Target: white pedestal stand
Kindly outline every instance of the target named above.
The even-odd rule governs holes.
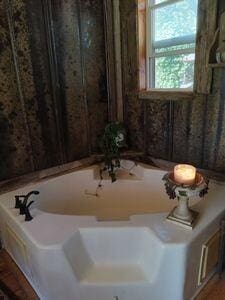
[[[165,181],[165,186],[167,193],[171,199],[177,198],[179,204],[171,211],[167,217],[167,220],[171,221],[175,223],[192,229],[196,223],[199,213],[189,208],[189,198],[191,197],[198,196],[203,197],[208,191],[208,185],[209,181],[204,178],[201,174],[197,172],[195,181],[193,185],[185,185],[177,184],[174,180],[174,173],[172,172],[166,174],[163,178],[164,183]]]

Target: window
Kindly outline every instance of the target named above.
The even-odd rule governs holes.
[[[149,0],[147,11],[147,80],[148,88],[163,89],[185,89],[192,90],[193,88],[195,54],[195,47],[197,15],[197,10],[198,0]]]

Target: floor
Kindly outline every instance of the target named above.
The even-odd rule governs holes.
[[[0,287],[3,291],[7,292],[10,300],[40,300],[36,294],[22,273],[15,264],[5,250],[0,250]],[[216,275],[214,276],[198,296],[195,300],[225,300],[225,274],[220,278]]]
[[[225,283],[224,279],[223,281],[220,280],[215,286],[205,299],[206,300],[224,300],[225,298]]]
[[[5,250],[0,250],[0,289],[7,295],[10,300],[39,300],[38,296],[36,294],[22,273],[15,264]]]
[[[225,272],[222,276],[222,278],[219,278],[218,275],[215,275],[208,283],[195,300],[225,300]]]

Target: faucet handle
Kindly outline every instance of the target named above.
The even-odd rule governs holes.
[[[15,208],[18,209],[20,208],[22,204],[22,200],[20,200],[21,197],[25,198],[25,196],[23,195],[16,195],[15,198]]]
[[[15,208],[19,208],[20,212],[20,215],[25,215],[25,221],[29,221],[33,219],[34,218],[30,215],[29,208],[34,201],[31,201],[27,204],[28,199],[32,194],[37,195],[39,194],[39,191],[33,190],[34,191],[30,191],[27,195],[16,195],[15,198]],[[23,201],[20,199],[21,197],[24,198]]]

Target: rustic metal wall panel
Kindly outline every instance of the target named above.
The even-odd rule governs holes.
[[[170,102],[166,101],[160,102],[155,100],[146,103],[146,124],[145,122],[146,130],[146,154],[158,158],[169,159],[170,151],[170,130],[171,130],[169,121],[170,117]]]
[[[55,46],[57,58],[58,72],[60,87],[60,93],[63,116],[63,123],[62,123],[66,147],[66,152],[68,161],[87,156],[89,152],[88,143],[88,122],[85,104],[86,98],[83,77],[82,53],[81,52],[80,37],[81,33],[79,21],[79,14],[77,1],[52,1],[52,12],[54,28]]]
[[[26,56],[26,59],[30,59],[32,66],[32,77],[35,93],[32,97],[27,97],[28,100],[27,115],[29,121],[30,129],[32,136],[37,133],[36,141],[32,140],[34,152],[35,168],[39,169],[57,165],[63,162],[62,156],[57,125],[57,109],[53,97],[53,90],[48,47],[47,42],[48,37],[46,24],[43,11],[44,9],[43,4],[41,0],[35,1],[23,1],[26,5],[23,9],[26,13],[26,18],[23,26],[27,26],[29,40],[30,54],[30,58]],[[23,87],[28,86],[24,80]]]
[[[40,168],[43,167],[43,162],[45,159],[43,145],[41,137],[41,128],[40,123],[36,121],[37,109],[37,104],[34,100],[36,95],[35,87],[33,79],[33,74],[31,58],[29,39],[29,35],[28,28],[26,20],[26,13],[25,6],[23,1],[19,1],[10,2],[12,14],[11,19],[12,24],[15,35],[14,36],[15,47],[17,58],[18,69],[20,78],[21,89],[23,97],[26,121],[29,134],[30,141],[33,159],[36,168]]]
[[[143,150],[144,144],[144,106],[142,102],[138,98],[138,56],[137,33],[137,25],[136,21],[137,11],[137,5],[136,1],[132,0],[122,0],[120,2],[121,24],[121,31],[122,63],[122,77],[123,89],[124,111],[124,122],[128,130],[128,138],[129,146],[133,149],[139,150]]]
[[[183,100],[185,101],[181,101],[174,103],[173,122],[174,126],[173,127],[173,147],[172,160],[181,162],[185,162],[187,160],[188,154],[188,143],[190,136],[190,128],[191,106],[191,101],[187,101]]]
[[[219,112],[217,120],[217,124],[216,141],[215,147],[216,151],[214,158],[214,168],[219,171],[225,173],[225,71],[223,68],[221,71],[220,85],[219,102]]]
[[[206,105],[205,100],[206,97],[203,95],[198,95],[191,101],[180,101],[174,102],[173,121],[173,149],[172,156],[171,160],[178,162],[191,163],[195,165],[200,167],[202,163],[203,155],[203,144],[204,140],[203,131],[204,127],[205,105]]]
[[[207,108],[205,118],[205,129],[204,133],[205,137],[204,144],[204,157],[203,164],[205,168],[207,168],[220,171],[225,172],[224,163],[225,163],[224,150],[224,140],[225,142],[224,133],[225,126],[224,117],[224,103],[225,99],[224,90],[224,83],[221,81],[222,77],[225,83],[225,77],[224,79],[220,70],[216,70],[214,74],[213,89],[213,93],[208,97],[207,102]]]
[[[108,121],[108,104],[107,87],[106,68],[105,45],[104,27],[103,0],[78,0],[80,11],[81,31],[82,45],[84,68],[85,92],[86,93],[87,105],[90,133],[91,151],[98,151],[99,139],[102,134],[105,126]]]
[[[0,129],[1,127],[0,136],[0,180],[28,172],[32,170],[32,159],[30,159],[31,151],[29,144],[29,137],[23,113],[22,103],[20,97],[20,92],[18,88],[18,83],[19,79],[17,71],[15,67],[16,66],[16,62],[13,56],[13,52],[12,43],[10,37],[10,21],[7,17],[6,10],[8,8],[7,4],[2,1],[0,3],[0,83]]]
[[[0,179],[8,178],[35,170],[49,167],[88,156],[92,152],[98,150],[98,141],[108,120],[108,101],[107,84],[103,0],[91,1],[53,1],[43,0],[31,1],[19,0],[15,1],[5,0],[0,2],[0,65],[1,69],[0,86],[0,126]]]
[[[189,129],[188,150],[188,155],[186,161],[195,165],[198,167],[201,167],[203,162],[204,154],[203,156],[204,146],[204,140],[205,138],[204,131],[206,124],[205,116],[206,112],[206,101],[207,97],[204,95],[196,95],[193,100],[191,104],[190,121],[187,125]]]

